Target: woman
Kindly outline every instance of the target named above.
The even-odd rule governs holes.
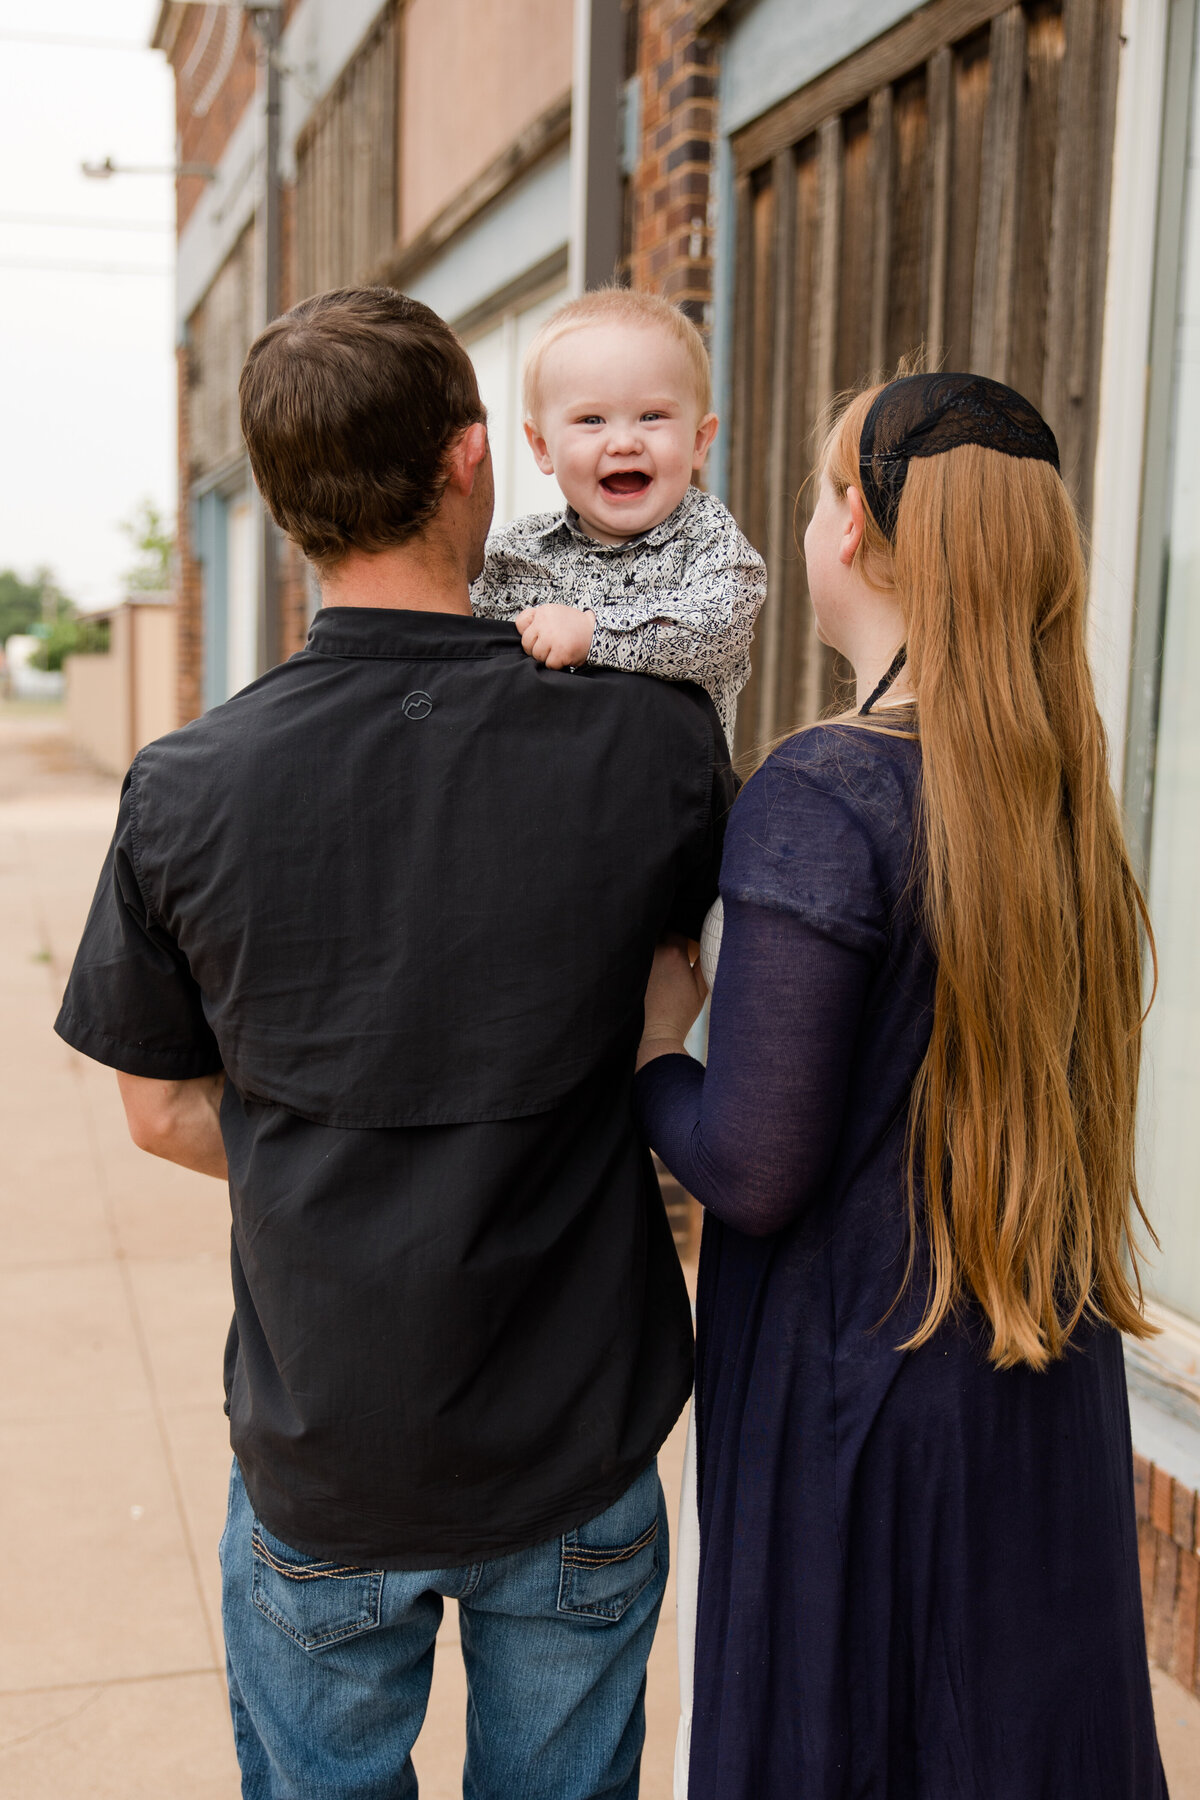
[[[648,993],[637,1097],[651,1144],[707,1210],[699,1279],[697,1399],[701,1553],[690,1800],[1151,1800],[1163,1794],[1143,1632],[1120,1330],[1145,1335],[1131,1234],[1139,1206],[1132,1159],[1140,1021],[1139,898],[1123,846],[1084,649],[1084,557],[1051,432],[1012,390],[975,376],[911,376],[856,398],[830,433],[805,551],[819,633],[854,665],[861,716],[799,733],[769,757],[740,795],[730,822],[721,882],[725,920],[706,1071],[682,1052],[703,989],[680,949],[660,951]]]

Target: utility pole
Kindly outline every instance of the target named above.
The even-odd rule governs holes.
[[[613,282],[622,249],[622,199],[618,123],[624,72],[624,27],[621,0],[574,0],[574,62],[570,151],[571,219],[568,278],[572,294]]]
[[[280,161],[281,83],[279,48],[282,26],[280,0],[256,1],[245,8],[258,41],[258,95],[261,111],[260,179],[256,223],[258,289],[256,327],[259,331],[281,311],[282,281],[282,255]],[[280,534],[263,502],[258,498],[259,558],[258,666],[261,674],[278,662],[281,654],[280,585]]]

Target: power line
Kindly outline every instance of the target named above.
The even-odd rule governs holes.
[[[175,272],[171,266],[158,267],[96,263],[0,257],[0,267],[8,269],[66,273],[80,273],[123,276],[147,276],[168,278]]]
[[[79,48],[128,52],[137,51],[142,52],[150,48],[146,44],[131,40],[115,40],[28,32],[0,31],[0,41],[50,47]]]
[[[92,230],[106,230],[169,233],[175,229],[170,222],[98,219],[92,218],[23,214],[17,213],[0,213],[0,224],[23,225],[38,227],[65,227]]]

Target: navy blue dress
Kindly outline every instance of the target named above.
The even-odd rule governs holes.
[[[746,785],[733,810],[720,880],[726,915],[706,1069],[682,1055],[656,1059],[638,1077],[638,1101],[650,1143],[706,1210],[699,1276],[697,1395],[701,1553],[690,1800],[1158,1800],[1166,1793],[1154,1730],[1138,1573],[1129,1425],[1120,1337],[1108,1327],[1081,1331],[1067,1356],[1044,1373],[990,1367],[980,1318],[969,1311],[915,1353],[896,1350],[921,1315],[922,1278],[899,1298],[907,1248],[904,1161],[910,1091],[928,1043],[936,973],[910,878],[920,755],[915,742],[826,725],[789,740]]]

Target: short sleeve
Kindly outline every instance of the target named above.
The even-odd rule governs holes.
[[[729,823],[720,887],[725,899],[789,913],[832,941],[875,958],[886,949],[891,904],[876,856],[876,822],[870,794],[857,795],[853,767],[857,746],[848,746],[844,758],[836,738],[850,735],[819,727],[790,740],[768,759],[743,787]]]
[[[178,946],[146,905],[136,872],[134,800],[130,777],[121,795],[118,820],[55,1025],[56,1033],[83,1054],[126,1073],[160,1080],[184,1080],[219,1072],[223,1063],[216,1039],[205,1017],[200,991]]]
[[[713,746],[711,776],[704,816],[698,835],[699,853],[674,898],[668,928],[694,941],[699,941],[706,916],[717,896],[724,851],[724,841],[735,793],[735,779],[723,733],[711,699],[697,687],[694,691],[697,702],[703,705],[709,717]]]

